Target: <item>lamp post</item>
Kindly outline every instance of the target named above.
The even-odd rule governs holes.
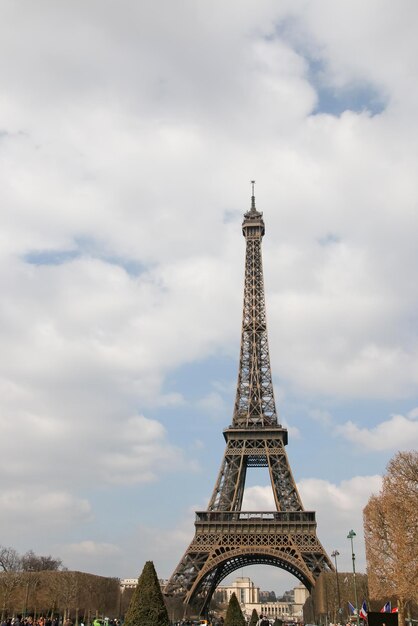
[[[25,599],[24,616],[27,617],[28,611],[28,605],[30,586],[31,586],[32,566],[28,564],[27,569],[27,577],[26,588]]]
[[[336,575],[337,594],[338,602],[338,624],[340,621],[342,612],[341,603],[341,599],[339,581],[338,574],[337,561],[337,557],[341,554],[336,550],[334,550],[330,555],[334,558]]]
[[[350,530],[347,536],[348,539],[350,539],[351,545],[352,558],[353,576],[354,595],[355,599],[356,616],[357,622],[357,626],[360,626],[359,612],[357,596],[356,580],[355,563],[355,556],[353,546],[353,539],[356,535],[355,530]]]

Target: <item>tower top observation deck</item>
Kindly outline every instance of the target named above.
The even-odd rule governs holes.
[[[265,232],[265,227],[263,219],[263,213],[258,211],[255,204],[255,197],[254,190],[255,180],[251,181],[252,186],[251,207],[249,211],[244,214],[244,219],[242,224],[242,228],[243,234],[246,238],[256,238],[260,239],[264,236]]]

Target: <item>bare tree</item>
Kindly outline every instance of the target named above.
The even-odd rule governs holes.
[[[14,571],[0,573],[0,588],[2,595],[1,616],[2,623],[9,609],[9,604],[12,596],[15,589],[21,585],[21,573]]]
[[[0,574],[0,587],[2,594],[1,615],[1,619],[3,622],[9,602],[14,590],[19,586],[20,580],[21,558],[17,551],[13,548],[0,545],[0,570],[2,570],[2,574]]]
[[[57,571],[63,569],[63,564],[61,559],[50,555],[47,556],[37,555],[31,550],[27,551],[24,555],[20,555],[14,548],[0,545],[0,571],[8,572],[27,571]]]
[[[77,572],[71,572],[73,571],[63,573],[60,578],[61,586],[61,596],[60,598],[61,610],[64,616],[64,620],[70,615],[72,610],[75,606],[77,599],[79,589],[78,588],[78,581]]]
[[[31,549],[21,557],[21,567],[23,571],[59,571],[62,567],[62,560],[59,558],[55,558],[50,555],[46,556],[39,556],[35,554]]]
[[[13,548],[0,545],[0,569],[5,572],[15,572],[21,570],[21,558],[17,551]]]
[[[399,626],[403,626],[407,604],[418,599],[417,583],[418,571],[418,452],[400,452],[389,462],[380,495],[371,497],[364,511],[364,526],[369,587],[371,597],[397,597]]]
[[[41,580],[41,576],[39,572],[35,571],[24,571],[21,575],[23,579],[24,583],[26,587],[25,598],[25,614],[27,614],[30,605],[34,611],[36,607],[37,598],[36,593],[37,589],[40,584]]]

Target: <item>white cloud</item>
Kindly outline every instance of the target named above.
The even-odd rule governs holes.
[[[198,407],[207,413],[212,417],[225,417],[230,411],[230,407],[226,405],[225,401],[222,395],[216,391],[212,391],[197,402]]]
[[[341,435],[349,441],[359,446],[364,450],[381,451],[388,450],[392,450],[396,451],[400,449],[409,450],[418,449],[418,421],[416,421],[416,408],[405,416],[399,414],[392,415],[390,419],[379,424],[371,428],[360,427],[350,420],[343,425],[336,427],[336,432]]]
[[[31,474],[34,479],[48,476],[50,464],[59,461],[68,470],[61,470],[60,479],[69,478],[73,450],[78,449],[79,461],[70,473],[73,482],[86,471],[92,481],[98,477],[118,482],[140,482],[152,479],[167,468],[179,470],[186,467],[181,451],[169,444],[165,430],[158,421],[131,415],[137,404],[165,406],[183,401],[179,393],[159,395],[164,372],[173,366],[192,359],[208,350],[216,333],[223,332],[222,325],[214,324],[212,332],[202,333],[199,327],[207,309],[205,301],[200,304],[202,313],[195,318],[187,305],[188,298],[180,291],[191,290],[200,273],[197,268],[190,272],[190,281],[180,267],[181,280],[171,268],[172,278],[157,277],[154,285],[148,274],[143,278],[130,277],[120,268],[92,259],[83,259],[61,266],[26,267],[20,263],[3,273],[4,283],[8,283],[8,294],[4,300],[1,336],[3,360],[0,368],[3,410],[0,414],[0,430],[2,437],[19,442],[19,461],[11,447],[5,450],[0,462],[4,467],[4,476],[25,476],[30,464],[29,450],[49,448],[49,455],[43,454]],[[178,315],[188,315],[187,346],[181,332],[172,333],[172,320]],[[214,272],[209,263],[202,263],[202,271]],[[163,279],[166,285],[161,292],[158,284]],[[177,294],[176,285],[180,279],[182,286]],[[216,287],[212,278],[212,290]]]
[[[110,576],[117,576],[117,567],[124,556],[120,546],[110,543],[91,540],[84,540],[79,542],[59,545],[57,548],[63,561],[64,565],[70,569],[76,570],[87,571],[91,573],[101,574],[105,572]]]
[[[90,555],[97,556],[95,555],[104,556],[113,556],[118,554],[120,550],[116,545],[107,543],[100,543],[90,540],[85,540],[80,542],[71,544],[61,547],[65,553],[66,551],[70,554]]]
[[[350,554],[347,548],[346,537],[350,529],[354,528],[357,534],[358,550],[358,563],[361,570],[365,571],[365,553],[364,548],[362,511],[370,496],[379,492],[381,487],[381,476],[355,476],[338,484],[325,480],[307,478],[299,481],[297,485],[305,510],[315,510],[318,525],[317,534],[321,542],[329,554],[336,546],[341,554],[341,564],[342,570],[350,571]],[[275,510],[273,495],[271,485],[249,487],[245,492],[243,510],[253,510],[264,511]]]
[[[275,279],[277,292],[270,298],[269,312],[273,319],[279,318],[282,323],[271,325],[273,367],[296,388],[315,393],[363,397],[395,397],[401,394],[412,394],[416,388],[418,379],[416,362],[417,338],[408,321],[411,311],[407,296],[400,293],[404,287],[402,278],[397,285],[384,278],[386,262],[382,256],[380,268],[377,252],[374,256],[348,244],[335,244],[332,251],[323,251],[319,245],[308,254],[304,253],[289,269],[287,260]],[[293,285],[287,285],[286,271],[291,271],[295,279]],[[304,265],[304,276],[298,277]],[[409,327],[408,333],[402,330]]]
[[[298,487],[306,510],[316,510],[318,527],[317,532],[319,539],[329,553],[336,547],[340,553],[340,571],[351,571],[351,565],[350,561],[351,555],[347,534],[353,528],[356,533],[356,545],[357,567],[360,572],[366,570],[362,511],[371,495],[380,492],[382,477],[374,474],[373,476],[356,476],[339,484],[335,484],[328,481],[316,479],[305,479],[299,482]]]
[[[315,509],[325,512],[330,506],[334,515],[346,520],[351,516],[353,511],[361,511],[371,494],[379,492],[381,485],[381,477],[377,475],[373,476],[355,476],[349,480],[343,481],[338,485],[325,480],[315,479],[304,479],[297,483],[305,506],[308,510]]]
[[[322,425],[326,427],[332,424],[332,415],[327,411],[319,409],[314,409],[309,412],[310,417]]]
[[[48,489],[44,487],[23,487],[3,488],[0,494],[0,505],[2,512],[0,527],[2,533],[13,537],[14,541],[20,541],[22,534],[30,541],[27,536],[28,516],[30,517],[30,527],[34,535],[46,528],[54,532],[58,529],[64,531],[75,524],[91,521],[93,517],[91,506],[87,499],[78,497],[66,491]]]
[[[247,511],[266,511],[275,509],[274,499],[271,485],[263,487],[259,486],[248,487],[245,491],[242,510]]]
[[[137,286],[114,267],[102,295],[93,286],[91,315],[98,315],[113,280],[119,294],[105,305],[129,325],[133,307],[151,300],[140,326],[155,346],[142,346],[137,333],[137,355],[160,371],[149,373],[142,390],[158,391],[164,367],[218,349],[237,326],[221,312],[237,303],[238,262],[228,249],[238,250],[237,234],[218,221],[223,208],[236,207],[243,173],[253,168],[262,170],[268,235],[272,279],[267,282],[273,365],[276,371],[303,390],[358,396],[409,393],[417,387],[417,333],[399,338],[399,328],[415,314],[415,304],[411,302],[407,267],[413,266],[414,203],[416,199],[414,141],[405,145],[402,133],[395,133],[391,116],[345,113],[340,119],[310,114],[316,97],[308,81],[307,61],[275,32],[275,25],[294,17],[292,36],[307,32],[315,51],[341,65],[345,83],[358,77],[359,69],[371,77],[379,61],[371,57],[370,42],[361,41],[361,67],[352,60],[352,47],[343,16],[358,20],[365,30],[373,26],[383,56],[387,51],[386,30],[394,10],[388,5],[377,24],[373,17],[376,8],[344,6],[337,16],[331,3],[323,3],[324,23],[312,8],[306,11],[285,3],[280,9],[267,2],[253,10],[240,6],[239,21],[219,6],[214,13],[201,4],[205,38],[181,29],[172,29],[146,5],[141,8],[129,4],[132,24],[109,22],[110,8],[98,17],[80,4],[68,18],[80,35],[78,57],[71,48],[72,40],[65,31],[57,54],[67,71],[59,86],[73,95],[67,118],[58,117],[57,62],[45,63],[54,29],[44,29],[38,16],[10,14],[32,41],[42,32],[42,44],[36,58],[28,59],[5,37],[9,93],[14,105],[7,111],[18,130],[19,114],[26,127],[25,133],[11,132],[4,138],[5,162],[11,167],[4,184],[5,206],[10,208],[4,251],[17,254],[34,250],[77,249],[77,240],[93,240],[99,253],[156,266]],[[100,270],[79,260],[70,267],[33,269],[28,280],[35,296],[39,280],[69,284],[71,272],[78,305],[85,302],[85,292],[76,288],[81,279],[100,280]],[[43,92],[32,93],[32,83],[16,85],[9,74],[10,56],[23,73],[39,74],[52,93],[46,125],[44,104],[29,109],[21,91],[24,87],[37,100]],[[96,339],[98,356],[119,362],[131,334],[106,325]],[[116,85],[122,100],[101,105],[100,93]],[[202,66],[222,89],[211,89],[210,108]],[[329,230],[341,236],[335,245],[322,246],[317,243]],[[398,18],[391,41],[398,41],[406,17]],[[46,144],[39,132],[39,120],[43,130],[59,127]],[[215,19],[221,16],[230,36],[220,35]],[[403,236],[401,251],[393,252],[393,234]],[[335,39],[324,26],[332,21],[340,31]],[[130,81],[131,74],[142,75],[143,90]],[[177,339],[168,333],[174,320],[179,332]],[[280,212],[275,212],[270,198],[280,198]],[[201,170],[212,171],[211,181],[202,180]],[[92,103],[91,108],[78,106],[78,97]],[[61,23],[62,17],[51,11],[48,19]],[[209,334],[204,343],[199,335],[203,327]],[[89,64],[82,53],[89,42]],[[121,31],[126,42],[126,50],[120,47]],[[188,54],[189,45],[194,45],[196,57]],[[217,53],[223,44],[230,55]],[[218,150],[219,137],[223,137],[223,151]],[[325,64],[331,79],[334,69]],[[415,43],[408,37],[405,49]],[[150,33],[141,31],[149,23]]]
[[[290,425],[285,421],[287,420],[281,420],[282,426],[288,430],[289,437],[292,439],[300,439],[301,435],[300,429],[295,426]],[[279,417],[279,421],[280,423],[280,419]]]

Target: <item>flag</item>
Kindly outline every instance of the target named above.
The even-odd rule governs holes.
[[[380,611],[381,612],[386,612],[390,613],[392,611],[391,606],[391,602],[389,601],[385,603],[385,604]]]
[[[354,606],[349,602],[348,601],[348,606],[350,614],[352,614],[352,615],[356,614],[356,610]]]
[[[395,608],[392,608],[391,612],[393,613],[397,613],[398,611],[398,607],[393,607]]]
[[[367,610],[366,601],[364,600],[360,609],[359,613],[359,617],[362,619],[367,620]]]

